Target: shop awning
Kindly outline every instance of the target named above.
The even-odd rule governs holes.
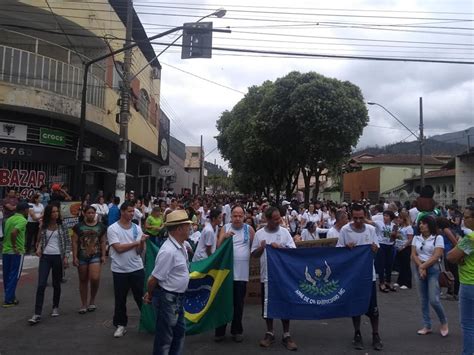
[[[85,169],[84,173],[109,173],[107,174],[117,175],[117,170],[115,169],[109,168],[94,164],[85,163],[84,165]],[[133,178],[134,176],[128,173],[125,176]]]

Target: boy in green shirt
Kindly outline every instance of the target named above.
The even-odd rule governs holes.
[[[25,250],[25,236],[28,212],[30,207],[28,203],[23,202],[18,204],[16,207],[16,213],[7,219],[5,226],[5,233],[4,237],[2,261],[3,269],[4,299],[3,307],[6,308],[11,307],[18,304],[15,295],[17,285],[21,272]]]

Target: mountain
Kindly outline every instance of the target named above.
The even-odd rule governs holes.
[[[468,138],[466,137],[470,136],[470,143],[471,147],[474,146],[474,126],[466,130],[438,135],[425,139],[424,152],[427,155],[447,155],[452,156],[460,154],[467,150]],[[402,142],[390,144],[383,147],[376,146],[372,147],[368,147],[353,153],[353,155],[368,154],[419,154],[419,145],[417,141],[413,141],[411,142]]]
[[[470,145],[473,146],[474,144],[474,127],[472,127],[465,130],[456,132],[448,133],[440,135],[436,135],[429,138],[431,139],[442,142],[448,142],[461,144],[467,146],[468,142],[468,135],[470,139]]]

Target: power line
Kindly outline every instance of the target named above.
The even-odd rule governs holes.
[[[160,63],[174,69],[192,76],[210,83],[227,89],[238,93],[241,94],[245,95],[246,93],[242,91],[238,90],[211,80],[200,76],[196,74],[189,72],[185,70],[163,62]]]
[[[260,21],[275,22],[275,20],[283,22],[296,22],[293,20],[275,19],[274,15],[292,15],[300,17],[305,16],[334,17],[357,18],[366,18],[408,20],[424,20],[445,21],[472,22],[474,20],[463,18],[450,18],[428,17],[398,16],[364,15],[325,13],[308,13],[307,11],[301,12],[293,12],[246,10],[233,9],[228,11],[240,13],[263,14],[272,15],[272,18],[267,18],[237,17],[227,16],[226,20],[253,21]],[[206,8],[175,6],[149,5],[147,7],[163,8],[165,9],[201,11],[214,11],[215,8],[206,7]],[[134,11],[138,14],[144,15],[161,16],[184,17],[196,17],[197,13],[190,14],[176,13],[160,13],[152,12]],[[77,11],[84,10],[80,8],[62,7],[53,7],[59,10]],[[110,10],[100,9],[94,9],[93,12],[105,12],[110,13]],[[138,3],[135,7],[141,7]],[[297,21],[302,23],[306,21]],[[38,6],[39,9],[44,7]],[[379,11],[383,13],[387,11]],[[15,6],[19,5],[11,4]]]
[[[356,41],[359,42],[396,43],[423,44],[434,45],[440,46],[442,45],[457,46],[474,47],[474,44],[470,43],[459,43],[439,42],[417,41],[391,40],[374,39],[360,38],[346,37],[324,36],[296,35],[297,34],[279,33],[259,32],[249,31],[233,31],[233,33],[239,33],[253,36],[247,40],[254,40],[265,41],[265,39],[256,39],[254,35],[268,36],[272,36],[296,38],[304,38],[327,39],[345,40],[352,42]],[[54,34],[63,34],[63,33],[51,30],[44,29],[21,25],[0,23],[1,26],[33,30]],[[67,33],[71,36],[105,38],[100,36],[74,33]],[[146,40],[141,41],[134,41],[137,42],[146,42]],[[117,39],[123,40],[122,39],[114,37]],[[228,38],[232,40],[232,37]]]
[[[299,57],[314,58],[346,59],[364,60],[381,61],[411,62],[431,63],[446,64],[474,64],[474,62],[466,60],[438,60],[419,58],[390,57],[389,56],[381,57],[370,56],[338,55],[307,53],[295,52],[279,51],[257,50],[246,48],[236,48],[216,47],[212,46],[213,50],[229,52],[252,53],[260,54],[283,55],[287,55]],[[167,43],[163,43],[151,42],[152,44],[167,45]],[[173,46],[181,47],[183,45],[174,44]]]
[[[383,56],[385,57],[363,56],[335,55],[325,54],[304,53],[280,51],[268,51],[237,48],[213,47],[214,50],[233,52],[249,53],[264,54],[277,55],[313,58],[349,59],[364,60],[389,61],[420,62],[431,63],[454,64],[474,64],[474,62],[467,60],[454,60],[456,59],[448,60],[436,60],[421,58],[413,58],[393,57]],[[36,30],[50,33],[63,34],[59,32],[37,29]],[[405,41],[411,43],[415,43],[436,44],[432,42],[423,42]],[[14,25],[14,27],[18,27],[32,29],[34,29],[28,26]],[[149,42],[153,44],[164,45],[170,45],[167,43]],[[148,42],[147,40],[137,41],[135,42]],[[79,35],[83,37],[91,37],[87,35]],[[174,46],[180,46],[182,45],[174,44]],[[399,41],[388,41],[391,42],[401,42]],[[104,37],[95,36],[95,37],[104,38]],[[372,39],[371,41],[380,41]],[[242,32],[246,34],[250,32]],[[310,35],[305,37],[311,37]]]
[[[307,38],[330,39],[341,39],[349,41],[358,41],[381,42],[400,43],[423,44],[444,45],[463,46],[467,46],[474,47],[474,44],[468,43],[456,43],[438,42],[416,41],[389,40],[375,39],[364,39],[349,37],[320,36],[302,35],[294,35],[286,33],[272,33],[264,32],[242,31],[231,31],[234,33],[239,33],[253,35],[275,36],[290,37]]]
[[[225,6],[231,8],[252,8],[273,9],[271,10],[278,9],[286,10],[289,9],[308,10],[321,11],[333,11],[356,12],[376,12],[399,13],[412,13],[447,14],[468,15],[473,13],[459,12],[426,11],[400,10],[381,10],[371,9],[337,8],[304,7],[283,6],[241,5],[220,3],[218,4],[211,4],[207,3],[204,5],[212,7]],[[191,3],[187,2],[176,2],[158,1],[154,0],[153,3],[165,4],[180,5],[196,5],[195,1]],[[149,2],[134,1],[135,4],[149,4]]]

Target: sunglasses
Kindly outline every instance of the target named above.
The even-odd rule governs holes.
[[[363,220],[366,218],[364,217],[353,217],[353,220]]]

